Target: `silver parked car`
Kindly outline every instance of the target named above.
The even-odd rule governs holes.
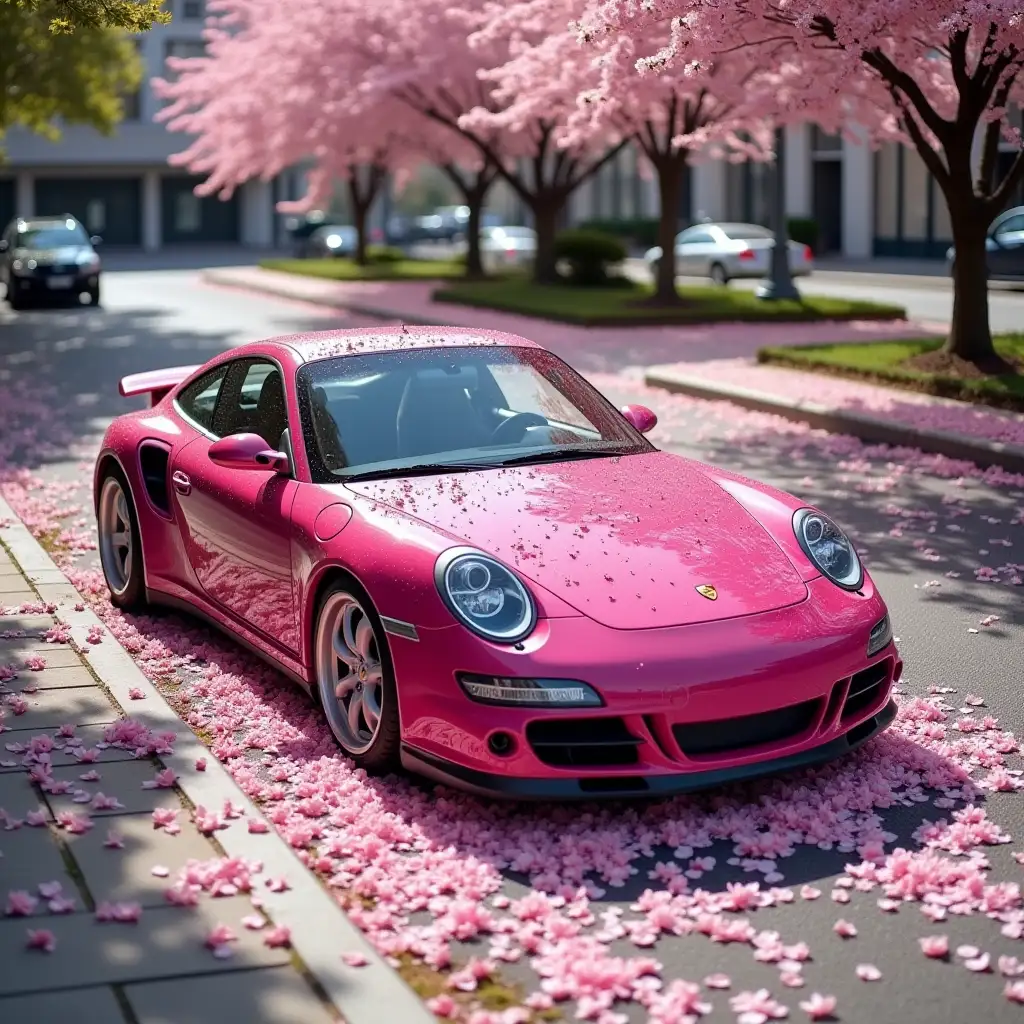
[[[774,234],[766,228],[750,224],[709,222],[690,227],[675,236],[676,275],[688,277],[709,277],[714,283],[725,286],[732,279],[765,277],[770,273]],[[794,276],[807,276],[813,271],[813,256],[809,246],[790,240],[789,245],[790,272]],[[644,260],[655,276],[663,250],[656,246],[645,253]]]

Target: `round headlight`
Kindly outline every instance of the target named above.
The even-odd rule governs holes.
[[[515,643],[524,638],[533,630],[536,622],[536,610],[532,598],[517,576],[495,559],[471,549],[462,548],[448,551],[437,562],[436,581],[443,600],[459,621],[483,638],[502,643]]]
[[[842,530],[828,517],[814,509],[801,509],[795,514],[793,522],[795,532],[802,549],[819,571],[837,585],[847,590],[857,590],[863,585],[863,569],[852,543]]]

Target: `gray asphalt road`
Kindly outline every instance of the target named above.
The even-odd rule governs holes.
[[[981,695],[1002,726],[1024,735],[1024,587],[975,581],[975,568],[1024,561],[1023,492],[934,472],[914,453],[879,453],[736,410],[656,393],[621,375],[599,379],[598,383],[615,402],[641,401],[653,406],[661,419],[655,438],[660,445],[767,480],[823,505],[854,531],[890,608],[906,664],[905,685],[910,693],[925,694],[932,685],[954,688],[947,698],[956,708],[969,691]],[[882,1024],[1021,1020],[1021,1009],[1004,1000],[999,973],[970,973],[957,963],[929,962],[917,950],[920,935],[949,934],[951,949],[969,942],[992,954],[1024,956],[1024,943],[1000,936],[999,924],[978,913],[932,924],[910,903],[895,913],[882,913],[875,905],[879,892],[855,893],[852,903],[840,907],[829,899],[831,884],[842,872],[846,856],[808,844],[779,864],[789,887],[811,883],[825,892],[821,899],[756,912],[757,928],[777,928],[785,942],[807,941],[813,952],[805,990],[781,989],[775,966],[753,961],[748,945],[711,943],[699,935],[662,939],[651,952],[665,965],[663,977],[697,980],[717,970],[733,976],[733,993],[715,993],[711,1022],[735,1021],[726,997],[739,990],[766,987],[791,1008],[790,1019],[804,1018],[796,1003],[813,991],[836,994],[842,1021]],[[86,441],[125,406],[116,393],[116,380],[126,373],[166,365],[198,362],[227,347],[277,333],[357,324],[303,306],[202,286],[192,271],[110,273],[105,284],[106,309],[0,313],[0,384],[14,391],[44,382],[56,385],[63,405],[75,411],[77,435]],[[1022,868],[1010,856],[1024,833],[1024,801],[1019,793],[994,795],[985,802],[988,812],[1014,839],[1014,845],[983,848],[992,866],[989,882],[1023,883]],[[909,800],[877,813],[900,845],[917,848],[911,835],[925,817],[933,821],[950,812]],[[621,889],[610,888],[593,909],[627,908],[651,882],[646,874],[655,861],[671,859],[671,850],[659,849],[635,862],[641,870]],[[732,880],[749,880],[727,864],[731,846],[719,841],[710,851],[718,865],[697,884],[716,891]],[[86,474],[77,459],[57,452],[42,471],[46,477],[85,483]],[[885,978],[874,985],[857,980],[853,968],[862,962],[880,966]],[[855,922],[861,934],[845,942],[831,932],[837,917]],[[551,809],[537,808],[538,827],[560,827]],[[501,967],[508,976],[533,977],[523,962]],[[510,895],[524,892],[524,879],[508,874]],[[637,948],[616,942],[616,952],[635,957]],[[634,1006],[627,1014],[631,1023],[646,1019]],[[742,802],[757,795],[734,791],[729,796]],[[999,620],[986,628],[979,621],[994,614]]]

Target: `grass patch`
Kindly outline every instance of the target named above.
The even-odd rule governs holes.
[[[330,259],[263,259],[259,265],[264,269],[291,274],[342,281],[432,280],[464,277],[465,268],[461,263],[451,260],[402,260],[394,262],[374,262],[362,267],[348,258]]]
[[[881,342],[763,348],[758,353],[759,362],[831,374],[999,408],[1024,411],[1024,373],[1015,373],[993,376],[959,376],[949,373],[923,371],[907,364],[909,360],[941,349],[943,342],[939,339],[913,339]],[[1024,365],[1024,333],[996,336],[995,346],[998,353],[1009,361]]]
[[[905,319],[905,309],[896,306],[807,295],[800,301],[762,301],[752,291],[715,287],[678,289],[683,304],[668,307],[652,305],[653,288],[649,285],[617,282],[615,287],[575,287],[567,285],[538,285],[521,277],[478,282],[464,281],[444,285],[433,293],[434,301],[498,310],[554,321],[587,326],[627,326],[689,324],[716,322],[779,322],[862,319]]]

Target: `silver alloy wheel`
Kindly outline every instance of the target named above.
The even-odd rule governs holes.
[[[133,561],[133,546],[131,522],[127,499],[120,483],[115,477],[111,476],[105,480],[101,491],[98,513],[98,529],[101,564],[107,584],[114,594],[120,596],[127,590],[131,576]]]
[[[715,285],[722,287],[728,283],[728,280],[725,269],[720,263],[714,263],[710,269],[710,278]]]
[[[333,734],[348,754],[363,754],[371,747],[380,729],[383,693],[383,674],[377,638],[367,612],[356,598],[344,591],[332,593],[325,603],[318,622],[315,651],[319,694]]]

